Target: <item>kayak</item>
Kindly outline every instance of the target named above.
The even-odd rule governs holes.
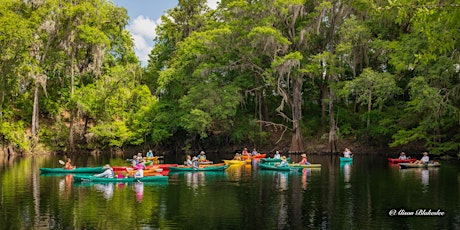
[[[290,170],[298,171],[302,169],[302,168],[297,167],[283,166],[279,166],[271,164],[268,164],[260,163],[259,166],[262,169],[269,170],[286,171],[292,171]]]
[[[223,160],[226,165],[239,165],[246,164],[246,161],[244,160]]]
[[[178,166],[178,164],[154,164],[152,165],[146,166],[145,170],[152,169],[163,169],[163,171],[168,170],[169,170],[169,166]],[[112,167],[115,172],[123,172],[133,170],[135,170],[133,166],[114,166]]]
[[[301,164],[295,163],[297,164],[287,164],[291,167],[306,168],[321,168],[321,164]]]
[[[261,154],[252,156],[246,155],[242,155],[243,160],[244,159],[253,158],[258,158],[262,159],[266,157],[266,156],[265,152],[264,154]]]
[[[259,160],[261,161],[259,162],[264,163],[277,162],[281,162],[281,158],[263,158]],[[290,158],[285,159],[289,162],[290,160]]]
[[[402,160],[398,158],[388,158],[388,162],[396,164],[397,163],[411,163],[417,160],[416,158],[411,158],[403,160]]]
[[[163,182],[168,181],[168,176],[147,176],[140,178],[126,177],[128,178],[116,178],[118,177],[110,178],[103,177],[85,176],[76,175],[74,176],[73,177],[75,182],[87,181],[96,182]]]
[[[201,167],[201,166],[196,168],[188,166],[175,166],[177,167],[170,166],[169,168],[171,172],[174,171],[223,171],[229,167],[229,165],[220,165],[218,166],[211,166]]]
[[[435,167],[439,167],[442,165],[438,162],[431,162],[433,163],[423,164],[407,163],[400,163],[399,165],[401,169],[406,168],[422,168]]]
[[[55,168],[40,168],[40,172],[43,173],[101,173],[105,170],[102,166],[100,167],[78,167],[74,169]]]
[[[352,162],[353,161],[353,157],[340,157],[340,162]]]

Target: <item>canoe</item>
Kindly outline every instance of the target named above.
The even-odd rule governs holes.
[[[174,166],[169,167],[169,168],[171,172],[174,171],[223,171],[229,167],[229,165],[221,165],[219,166],[215,166],[199,167],[195,168],[187,166],[182,166],[172,167]]]
[[[353,161],[353,157],[348,157],[350,158],[344,157],[340,157],[340,162],[352,162]]]
[[[281,159],[279,158],[264,158],[260,159],[260,162],[263,163],[277,162],[281,162]],[[290,158],[285,159],[289,162],[290,162]]]
[[[163,182],[168,181],[168,176],[145,176],[141,178],[135,178],[131,177],[125,178],[115,178],[117,177],[111,178],[100,177],[88,176],[84,176],[76,175],[74,176],[73,177],[75,182],[89,181],[92,182]]]
[[[402,160],[398,158],[388,158],[388,162],[396,164],[397,163],[411,163],[417,160],[416,158],[411,158],[403,160]]]
[[[244,160],[223,160],[226,165],[239,165],[246,164],[246,161]]]
[[[321,168],[321,164],[308,164],[310,165],[305,164],[301,164],[295,163],[297,164],[289,164],[287,165],[291,167],[306,168]]]
[[[268,170],[285,171],[299,171],[303,169],[298,167],[283,166],[279,166],[271,164],[268,164],[260,163],[259,166],[261,169]]]
[[[442,165],[438,162],[431,162],[433,163],[423,164],[406,163],[400,163],[399,165],[401,169],[406,168],[424,168],[435,167],[439,167]]]
[[[40,172],[43,173],[101,173],[105,170],[102,166],[100,167],[78,167],[74,169],[55,168],[40,168]]]

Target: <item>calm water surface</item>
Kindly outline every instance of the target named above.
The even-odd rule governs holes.
[[[442,167],[433,169],[401,169],[396,165],[389,165],[384,156],[356,156],[352,164],[340,164],[338,156],[321,156],[311,155],[308,161],[322,164],[321,169],[305,169],[300,172],[283,172],[260,170],[256,161],[246,165],[229,167],[225,172],[192,172],[170,173],[168,183],[74,183],[71,175],[40,175],[39,167],[59,167],[58,156],[38,156],[22,158],[0,158],[0,229],[460,229],[460,161],[442,161]],[[104,164],[121,165],[125,163],[123,157],[106,157],[80,156],[71,158],[76,166],[99,166]],[[165,163],[179,163],[182,157],[177,155],[174,159],[165,159]],[[215,162],[221,161],[217,156],[208,155]],[[291,156],[291,160],[299,161],[299,156]],[[430,211],[435,216],[426,216]]]

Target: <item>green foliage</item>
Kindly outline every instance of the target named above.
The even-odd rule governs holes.
[[[31,149],[31,144],[27,135],[26,134],[26,125],[23,121],[19,121],[17,122],[1,122],[0,127],[0,134],[3,138],[5,142],[11,145],[15,148],[16,151],[25,152],[29,152]]]
[[[0,9],[0,130],[7,143],[22,151],[30,151],[32,146],[28,139],[35,98],[38,103],[38,117],[43,127],[38,129],[39,141],[64,148],[68,138],[69,116],[74,120],[75,133],[95,135],[89,146],[101,148],[148,144],[164,144],[185,145],[188,150],[220,140],[220,144],[270,144],[271,137],[261,124],[293,125],[292,120],[300,119],[300,133],[309,138],[324,134],[328,126],[328,110],[333,109],[341,138],[352,136],[375,144],[395,146],[421,143],[434,153],[459,151],[460,106],[459,27],[460,9],[451,1],[426,2],[417,0],[393,1],[320,1],[290,0],[256,1],[226,0],[215,10],[209,10],[204,0],[181,1],[162,18],[163,23],[157,27],[157,35],[147,68],[142,70],[134,53],[131,35],[124,28],[128,22],[127,11],[107,1],[48,1],[40,2],[3,0]],[[41,87],[37,97],[33,98],[36,82]]]

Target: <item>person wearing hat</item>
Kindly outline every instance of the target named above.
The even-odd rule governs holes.
[[[99,174],[96,174],[93,176],[98,177],[113,178],[114,176],[114,172],[112,168],[109,164],[107,164],[103,166],[103,169],[105,169],[105,171]]]
[[[423,156],[421,159],[414,162],[416,164],[428,164],[430,160],[429,159],[428,153],[426,151],[425,153],[424,151]]]
[[[282,156],[281,159],[281,163],[278,165],[281,167],[287,167],[288,166],[288,162],[286,156]]]
[[[204,151],[201,151],[198,157],[200,159],[198,160],[202,162],[206,161],[206,156]]]
[[[198,168],[199,164],[198,163],[199,159],[197,157],[193,157],[192,160],[192,167],[194,168]]]
[[[306,154],[301,154],[302,159],[299,163],[299,164],[304,165],[310,165],[311,163],[307,161],[307,157]]]

